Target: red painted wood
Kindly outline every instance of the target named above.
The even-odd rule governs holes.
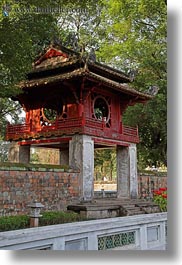
[[[38,65],[43,61],[49,58],[60,56],[62,56],[66,58],[68,58],[68,55],[56,49],[52,48],[50,48],[47,52],[38,59],[34,64],[34,65]]]
[[[95,137],[100,138],[100,143],[102,142],[114,143],[117,141],[118,143],[127,142],[138,143],[139,141],[138,128],[123,125],[122,120],[122,115],[127,106],[128,100],[127,96],[121,96],[111,92],[107,88],[100,85],[92,87],[87,87],[80,90],[80,87],[76,87],[75,83],[75,91],[72,84],[71,89],[63,90],[57,91],[56,93],[64,92],[61,99],[63,103],[63,110],[64,116],[60,114],[59,115],[54,122],[46,121],[44,120],[42,108],[45,106],[40,96],[32,98],[30,96],[30,102],[26,101],[23,105],[27,105],[26,119],[25,124],[13,125],[7,125],[6,140],[24,140],[26,144],[33,144],[39,143],[39,138],[47,138],[44,143],[49,143],[49,138],[53,137],[59,139],[63,136],[69,137],[77,133],[89,135]],[[103,120],[96,119],[94,108],[94,103],[98,97],[99,97],[105,100],[108,107],[108,116],[107,123]],[[47,100],[50,105],[47,106],[54,106],[55,95],[49,99],[49,92],[47,89],[43,96],[46,103]],[[50,50],[46,56],[59,56],[59,55]],[[60,100],[60,93],[58,98]]]
[[[71,137],[65,137],[61,138],[62,137],[58,138],[50,139],[46,139],[30,140],[26,140],[22,142],[23,141],[18,142],[19,145],[27,145],[38,144],[57,143],[63,143],[68,142],[73,138]]]
[[[26,139],[27,135],[31,135],[32,137],[36,137],[36,133],[38,133],[38,136],[46,136],[50,137],[52,135],[70,134],[72,135],[76,132],[87,134],[94,136],[107,138],[109,139],[132,142],[139,142],[138,128],[131,127],[120,124],[120,132],[115,132],[117,131],[110,129],[112,128],[107,128],[105,122],[93,119],[83,117],[74,118],[70,119],[60,120],[48,126],[44,126],[36,131],[34,127],[34,129],[32,132],[30,124],[8,125],[7,128],[6,140],[13,140]]]
[[[130,145],[126,143],[121,141],[111,140],[103,138],[100,138],[94,137],[91,139],[93,139],[95,144],[110,146],[112,146],[112,147],[117,145],[124,146],[128,146]]]

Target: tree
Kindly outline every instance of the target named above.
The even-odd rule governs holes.
[[[4,162],[8,160],[8,154],[9,144],[10,143],[6,142],[0,140],[0,162]]]
[[[19,103],[17,102],[15,102],[8,98],[0,98],[0,140],[3,140],[5,136],[6,126],[8,121],[11,121],[11,123],[15,123],[14,124],[22,122],[23,116],[21,115],[22,113],[22,109]]]
[[[128,109],[125,114],[124,121],[130,125],[138,124],[140,137],[141,141],[138,150],[140,161],[146,164],[156,164],[160,162],[166,164],[167,162],[167,132],[166,128],[167,118],[167,69],[166,71],[167,52],[166,37],[167,33],[166,1],[155,0],[151,1],[147,0],[103,0],[104,6],[102,23],[105,23],[105,33],[103,36],[100,48],[97,54],[102,61],[125,71],[129,73],[131,70],[137,74],[132,86],[141,91],[146,91],[149,87],[154,85],[160,88],[156,97],[145,105],[138,105]]]
[[[95,170],[98,171],[95,169],[99,169],[99,173],[101,173],[101,177],[103,177],[105,174],[107,170],[107,175],[112,182],[113,178],[113,173],[116,174],[116,150],[113,148],[108,148],[106,149],[96,149],[94,155],[94,162]],[[96,179],[97,177],[97,171],[96,173]]]
[[[29,1],[18,1],[17,0],[15,4],[14,1],[7,1],[8,16],[4,16],[1,13],[0,20],[0,73],[1,71],[0,80],[0,97],[11,97],[16,94],[20,92],[17,86],[18,82],[26,77],[26,73],[30,71],[32,66],[32,63],[36,56],[45,46],[49,44],[52,38],[57,34],[58,34],[57,19],[50,14],[37,14],[33,12],[22,12],[28,8],[27,4]],[[1,3],[1,11],[5,8]],[[37,4],[41,4],[39,0]],[[36,1],[30,1],[31,3]]]

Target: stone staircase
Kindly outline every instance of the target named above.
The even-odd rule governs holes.
[[[142,214],[146,213],[141,209],[139,209],[141,208],[134,205],[121,205],[120,207],[120,211],[119,215],[122,216],[129,216]]]
[[[100,219],[101,218],[115,217],[130,216],[143,214],[147,214],[160,212],[158,205],[151,201],[147,201],[142,199],[131,200],[109,199],[99,199],[94,201],[86,202],[80,202],[70,205],[68,205],[67,209],[78,213],[83,215],[88,218]]]
[[[133,202],[123,203],[120,207],[120,216],[130,216],[134,215],[147,214],[160,212],[159,206],[154,203],[155,202],[149,201],[141,201],[137,200],[139,201]]]

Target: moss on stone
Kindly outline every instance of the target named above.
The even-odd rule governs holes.
[[[0,163],[0,170],[17,170],[26,171],[51,171],[62,172],[66,172],[70,170],[69,166],[65,165],[58,165],[42,164],[24,163],[15,163],[7,162],[4,162]]]

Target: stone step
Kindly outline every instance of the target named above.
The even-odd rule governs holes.
[[[144,214],[144,212],[142,211],[136,211],[134,212],[127,212],[126,216],[130,216]]]
[[[122,203],[122,207],[124,207],[126,209],[133,209],[137,207],[134,205],[123,205]]]
[[[160,212],[159,208],[156,204],[151,201],[146,201],[137,199],[133,200],[123,200],[115,199],[111,200],[107,199],[97,199],[99,200],[85,201],[79,201],[67,206],[67,209],[70,210],[74,211],[78,213],[84,213],[86,217],[99,219],[100,218],[123,216],[129,216],[142,214],[146,214]]]

